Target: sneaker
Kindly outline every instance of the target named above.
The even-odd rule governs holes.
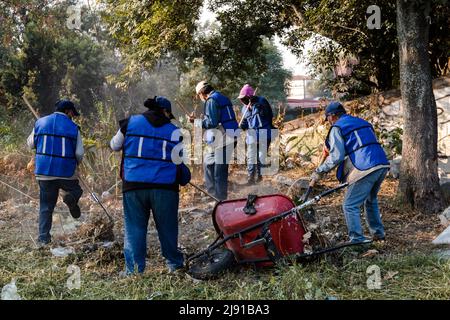
[[[65,194],[63,198],[63,202],[68,206],[70,213],[73,218],[78,219],[81,215],[81,211],[76,200],[75,199],[71,194]]]
[[[36,244],[37,245],[37,249],[43,249],[47,248],[51,241],[44,241],[38,240]]]
[[[186,268],[183,266],[175,268],[169,268],[168,273],[172,275],[182,275],[186,273]]]

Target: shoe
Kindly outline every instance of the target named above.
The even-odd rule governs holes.
[[[172,275],[180,275],[185,274],[187,270],[186,269],[184,266],[180,266],[182,267],[173,268],[169,268],[169,269],[168,273]]]
[[[258,175],[257,180],[256,178],[256,183],[258,183],[262,181],[263,179],[262,175]]]
[[[44,249],[49,245],[51,241],[44,241],[38,240],[36,244],[37,244],[37,249]]]
[[[372,238],[373,241],[376,242],[385,242],[386,240],[385,241],[385,236],[381,237],[376,235],[375,234]]]
[[[66,194],[63,198],[63,202],[68,206],[70,213],[73,218],[78,219],[81,215],[81,211],[76,200],[75,199],[71,194]]]

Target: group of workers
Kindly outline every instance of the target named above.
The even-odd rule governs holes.
[[[123,197],[125,274],[141,273],[145,271],[147,246],[147,229],[151,211],[157,229],[162,254],[166,260],[169,271],[176,272],[184,269],[184,257],[178,246],[178,222],[179,188],[189,183],[191,178],[190,169],[181,161],[174,159],[174,150],[182,141],[181,135],[175,133],[179,129],[175,124],[170,101],[161,95],[144,101],[145,112],[120,121],[118,133],[111,139],[110,146],[113,151],[122,151],[121,173]],[[390,164],[381,146],[378,142],[373,128],[367,121],[347,114],[340,102],[332,102],[326,107],[325,116],[331,126],[325,142],[327,153],[326,159],[313,173],[310,180],[311,187],[326,173],[337,167],[337,177],[339,181],[349,183],[343,206],[350,241],[357,242],[366,240],[361,226],[360,207],[364,206],[370,232],[375,240],[384,240],[385,234],[378,207],[377,194]],[[238,124],[231,100],[204,80],[196,85],[196,94],[205,103],[200,125],[205,131],[206,152],[203,160],[205,185],[208,192],[220,200],[228,199],[228,165],[234,150],[240,130],[246,130],[248,184],[256,184],[262,180],[261,170],[264,165],[271,140],[271,132],[273,128],[273,111],[267,99],[256,95],[255,91],[248,83],[241,89],[238,98],[242,104],[242,117]],[[34,128],[27,141],[29,147],[36,150],[35,161],[35,173],[40,189],[39,234],[38,241],[41,247],[51,242],[52,216],[61,188],[64,202],[75,219],[81,217],[78,202],[83,192],[79,185],[77,168],[82,160],[84,152],[80,130],[72,119],[79,115],[74,103],[68,100],[57,101],[55,112],[36,121]],[[196,117],[191,113],[189,120],[194,123]]]

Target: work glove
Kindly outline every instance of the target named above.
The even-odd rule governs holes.
[[[314,187],[317,182],[321,179],[321,174],[315,171],[311,174],[309,186],[311,187]]]

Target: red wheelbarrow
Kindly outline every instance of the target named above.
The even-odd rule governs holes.
[[[281,259],[287,257],[298,260],[309,258],[337,250],[345,247],[369,243],[372,241],[366,241],[358,243],[344,243],[331,247],[326,247],[306,253],[303,239],[307,231],[304,221],[304,216],[307,211],[322,198],[346,187],[347,182],[307,200],[312,188],[309,188],[302,198],[302,203],[297,207],[291,199],[283,195],[270,195],[258,197],[250,194],[247,199],[229,200],[217,203],[212,214],[213,224],[218,235],[217,239],[205,250],[188,258],[189,274],[198,279],[211,279],[216,277],[222,272],[236,263],[243,264],[251,263],[258,267],[271,266]]]

